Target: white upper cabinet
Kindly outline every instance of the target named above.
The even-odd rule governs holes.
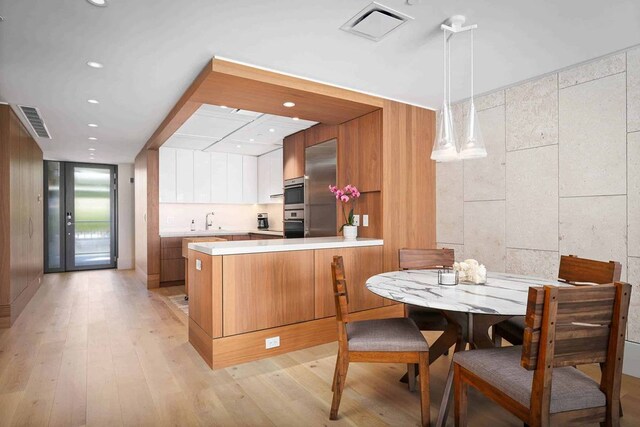
[[[227,203],[243,203],[243,156],[238,154],[227,154],[228,158],[227,166],[228,192]]]
[[[258,170],[257,157],[251,156],[243,156],[243,176],[242,180],[243,196],[243,203],[253,204],[257,203],[258,195],[257,197],[258,189]]]
[[[202,153],[194,150],[193,165],[194,189],[194,202],[199,203],[209,203],[211,200],[211,191],[212,181],[211,177],[212,173],[211,160],[209,153]]]
[[[210,154],[211,164],[211,192],[210,203],[228,203],[228,186],[229,188],[228,179],[228,159],[226,153],[211,152]],[[202,153],[203,155],[207,155],[207,153]]]
[[[159,153],[159,202],[176,202],[176,149],[170,148],[160,148]]]
[[[176,149],[176,201],[189,203],[194,201],[194,175],[193,171],[194,163],[194,150]]]
[[[274,195],[283,195],[283,149],[279,149],[269,153],[270,173],[269,196]],[[269,198],[271,202],[274,202],[274,199]]]
[[[280,200],[270,196],[283,193],[282,148],[259,157],[219,152],[205,152],[193,150],[162,147],[159,151],[159,178],[160,202],[234,204],[276,203]]]
[[[258,158],[258,203],[264,204],[269,203],[277,203],[280,199],[270,197],[274,195],[281,195],[283,192],[283,152],[281,148],[272,152],[263,155]]]
[[[269,192],[270,182],[270,160],[268,155],[263,155],[258,158],[258,203],[263,204],[270,203],[270,196]]]

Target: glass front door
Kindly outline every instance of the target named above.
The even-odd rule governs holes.
[[[116,166],[58,162],[47,162],[45,166],[47,174],[47,251],[47,271],[72,271],[115,267],[117,258],[116,249]],[[63,190],[55,192],[56,187]]]

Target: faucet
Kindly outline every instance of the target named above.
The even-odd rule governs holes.
[[[212,218],[210,221],[210,216],[214,216],[215,214],[215,212],[210,212],[206,214],[205,223],[205,229],[208,231],[213,225]]]

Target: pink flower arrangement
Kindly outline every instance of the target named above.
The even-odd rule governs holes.
[[[342,209],[345,222],[340,230],[345,226],[354,226],[354,211],[356,200],[360,197],[361,193],[359,191],[354,185],[348,184],[342,190],[335,185],[329,185],[329,191],[335,195],[336,200],[342,203]],[[349,212],[347,216],[345,209],[345,205],[350,202],[353,202],[353,205]]]

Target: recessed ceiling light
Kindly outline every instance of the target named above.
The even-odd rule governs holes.
[[[107,0],[87,0],[89,3],[95,6],[102,7],[106,7],[107,5]]]
[[[88,139],[92,141],[96,141],[98,139],[95,137],[89,137]]]
[[[294,102],[288,101],[283,103],[283,106],[289,108],[294,107],[296,104]]]
[[[241,148],[241,144],[240,146],[239,144],[235,147],[240,148]]]
[[[99,101],[94,99],[90,99],[86,102],[93,104],[99,104]]]
[[[256,140],[254,138],[250,138],[249,140],[250,142],[254,142]]]
[[[105,66],[101,63],[93,61],[89,61],[88,63],[87,61],[87,65],[93,68],[95,68],[99,69],[104,67]]]
[[[89,151],[95,151],[95,148],[89,148]]]
[[[300,119],[297,117],[292,117],[292,120],[298,121]]]
[[[269,131],[269,132],[273,132],[271,133],[275,132],[275,129],[274,128],[270,128]]]
[[[95,128],[99,127],[97,126],[99,125],[92,123],[91,123],[87,125],[90,127]]]

